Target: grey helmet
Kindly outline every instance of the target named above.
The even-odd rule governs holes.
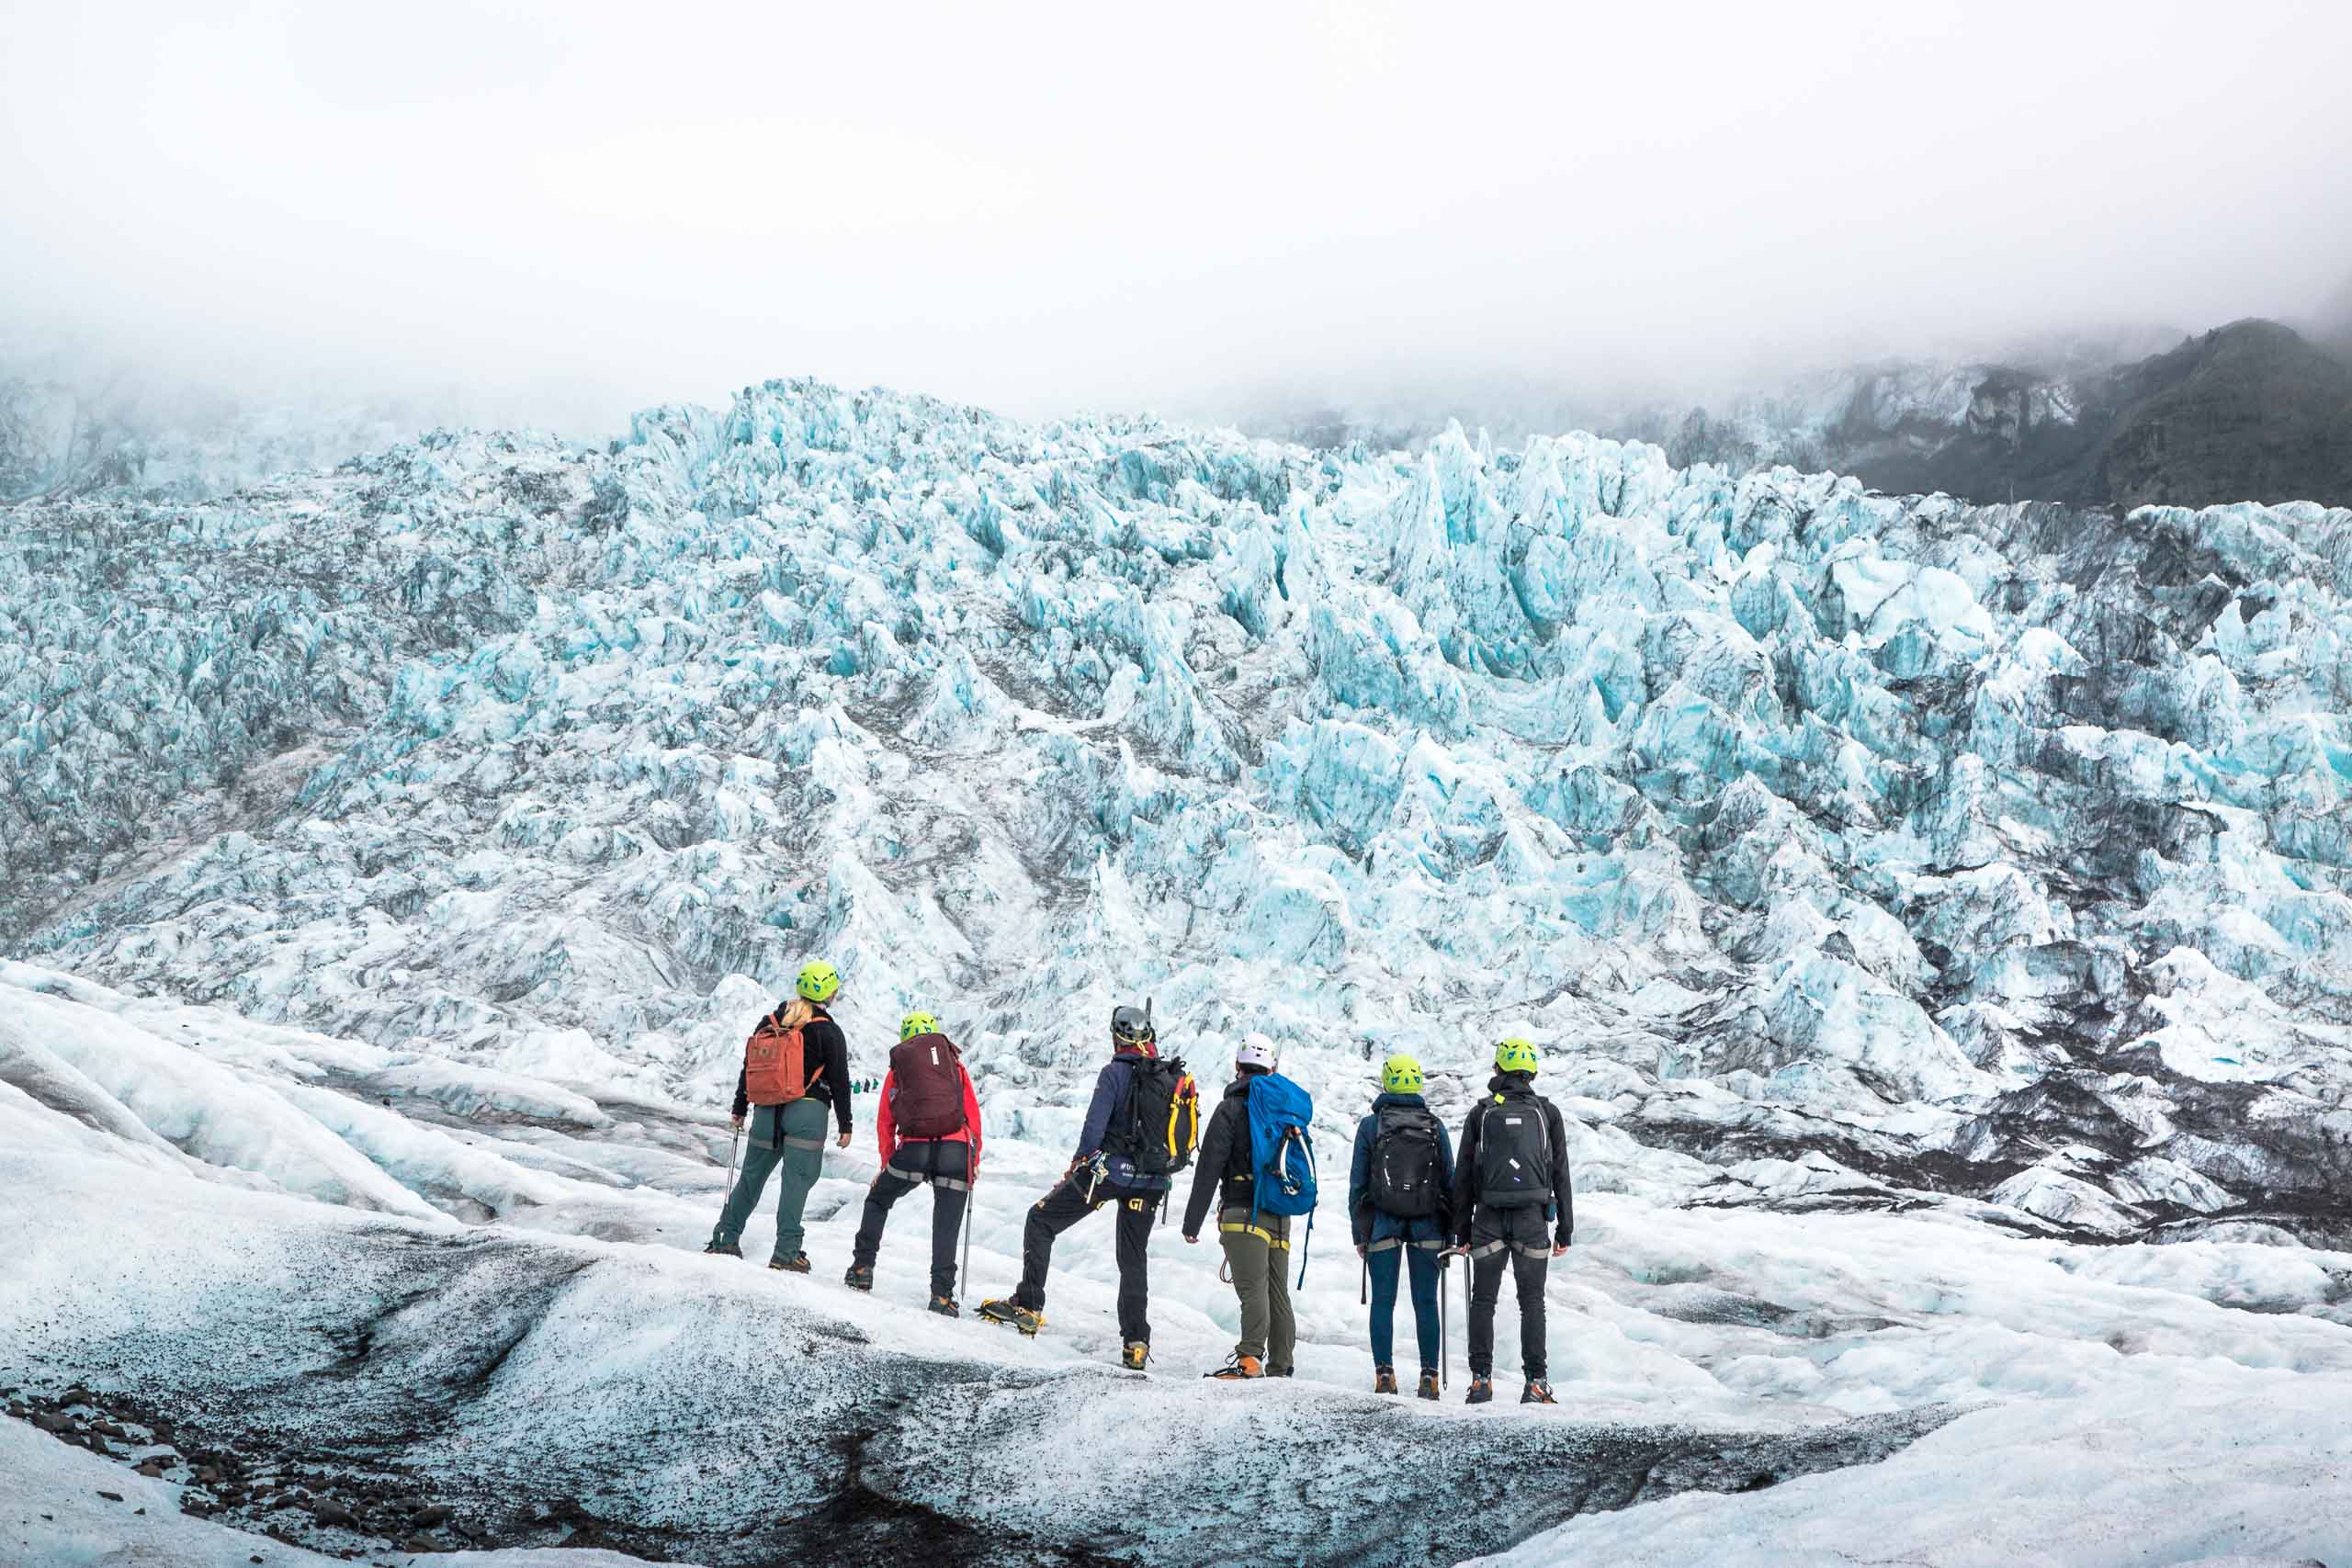
[[[1149,999],[1141,1010],[1126,1004],[1114,1007],[1111,1021],[1111,1031],[1114,1051],[1132,1045],[1149,1045],[1156,1043],[1156,1032],[1153,1025]]]

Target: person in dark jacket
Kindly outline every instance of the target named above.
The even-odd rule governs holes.
[[[786,1105],[750,1106],[748,1069],[740,1072],[733,1107],[733,1126],[741,1131],[749,1118],[750,1133],[741,1171],[706,1251],[741,1258],[741,1232],[771,1174],[782,1168],[772,1269],[805,1273],[812,1267],[804,1250],[803,1214],[808,1195],[821,1172],[827,1105],[831,1105],[838,1129],[838,1145],[846,1149],[852,1140],[851,1093],[845,1039],[824,1005],[836,996],[841,979],[831,964],[820,959],[802,967],[796,983],[797,997],[781,1005],[765,1021],[780,1029],[801,1029],[805,1096]]]
[[[1383,1089],[1360,1124],[1354,1141],[1348,1201],[1357,1251],[1367,1261],[1370,1290],[1370,1336],[1375,1361],[1375,1393],[1398,1393],[1393,1358],[1393,1320],[1401,1270],[1409,1280],[1420,1365],[1417,1396],[1433,1401],[1440,1396],[1440,1264],[1447,1241],[1454,1172],[1452,1141],[1446,1128],[1428,1109],[1421,1092],[1425,1079],[1419,1061],[1408,1055],[1388,1056],[1382,1072]],[[1429,1196],[1435,1213],[1401,1215],[1385,1211],[1375,1202],[1374,1161],[1385,1122],[1403,1136],[1420,1129],[1434,1139],[1434,1190]]]
[[[1158,1057],[1156,1034],[1147,1010],[1123,1005],[1113,1010],[1113,1059],[1100,1071],[1069,1170],[1031,1210],[1024,1224],[1023,1273],[1012,1297],[983,1302],[978,1315],[1034,1336],[1044,1322],[1045,1287],[1055,1237],[1105,1204],[1116,1205],[1117,1316],[1123,1340],[1122,1365],[1140,1371],[1148,1364],[1149,1348],[1148,1247],[1153,1218],[1172,1185],[1169,1177],[1137,1168],[1135,1147],[1123,1123],[1137,1064]],[[1187,1077],[1183,1092],[1193,1092]]]
[[[876,1109],[877,1145],[882,1165],[869,1189],[845,1281],[853,1290],[872,1291],[874,1268],[889,1210],[903,1196],[928,1183],[933,1190],[930,1310],[949,1317],[961,1315],[955,1295],[956,1242],[965,1218],[971,1185],[977,1179],[982,1143],[980,1112],[970,1076],[933,1015],[918,1011],[905,1016],[900,1024],[900,1050],[884,1078]],[[917,1110],[934,1073],[943,1092],[952,1085],[960,1088],[960,1126],[933,1136],[905,1134],[898,1115],[900,1085],[897,1058],[915,1052],[911,1072]],[[928,1047],[944,1063],[927,1070],[922,1054]]]
[[[1275,1043],[1263,1032],[1247,1035],[1236,1053],[1236,1075],[1203,1133],[1199,1158],[1182,1224],[1186,1243],[1195,1244],[1212,1201],[1216,1201],[1219,1238],[1240,1305],[1240,1337],[1230,1361],[1206,1376],[1225,1380],[1294,1376],[1295,1333],[1287,1271],[1291,1216],[1255,1212],[1253,1152],[1247,1100],[1252,1080],[1275,1070]]]
[[[1521,1403],[1555,1404],[1547,1375],[1544,1292],[1550,1258],[1565,1255],[1573,1238],[1573,1198],[1564,1120],[1557,1108],[1532,1089],[1539,1056],[1532,1043],[1515,1037],[1498,1043],[1489,1098],[1476,1104],[1466,1118],[1456,1163],[1451,1219],[1456,1255],[1468,1257],[1474,1271],[1467,1352],[1472,1376],[1467,1403],[1490,1402],[1495,1313],[1506,1262],[1514,1276],[1520,1307],[1522,1370],[1526,1382]]]

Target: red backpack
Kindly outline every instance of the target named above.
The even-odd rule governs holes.
[[[748,1101],[754,1106],[782,1106],[801,1100],[823,1074],[821,1064],[813,1074],[805,1074],[803,1031],[806,1026],[785,1028],[774,1014],[763,1019],[746,1043],[745,1084]]]
[[[900,1137],[924,1139],[945,1137],[966,1129],[966,1116],[959,1050],[942,1033],[928,1033],[910,1037],[892,1050],[890,1059],[895,1092],[892,1108],[895,1129]]]

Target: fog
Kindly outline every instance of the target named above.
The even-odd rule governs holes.
[[[0,333],[16,344],[67,342],[236,385],[323,383],[462,396],[479,409],[583,433],[616,427],[630,408],[788,374],[924,390],[1029,415],[1120,407],[1226,419],[1267,399],[1514,378],[1594,398],[1689,392],[1868,353],[1991,345],[2054,328],[2155,324],[2188,329],[2313,308],[2352,267],[2352,6],[2043,4],[1474,7],[1246,5],[885,7],[11,6],[0,61]]]

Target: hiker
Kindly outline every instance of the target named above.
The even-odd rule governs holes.
[[[1230,1360],[1208,1378],[1236,1380],[1294,1375],[1295,1322],[1289,1291],[1290,1216],[1254,1212],[1256,1181],[1248,1100],[1253,1082],[1273,1072],[1278,1062],[1274,1042],[1263,1032],[1247,1034],[1235,1054],[1235,1074],[1202,1135],[1199,1160],[1182,1226],[1186,1243],[1195,1245],[1213,1199],[1216,1201],[1218,1232],[1229,1278],[1240,1303],[1240,1337]]]
[[[846,1040],[825,1007],[838,993],[840,978],[832,964],[819,959],[805,965],[797,975],[795,996],[762,1020],[750,1038],[734,1100],[732,1125],[742,1131],[749,1112],[750,1133],[741,1170],[705,1251],[741,1258],[741,1234],[772,1172],[782,1165],[776,1234],[770,1269],[806,1274],[812,1267],[805,1253],[802,1217],[807,1197],[821,1171],[827,1103],[831,1105],[842,1149],[852,1139]]]
[[[1381,1090],[1359,1125],[1353,1146],[1349,1201],[1356,1248],[1368,1271],[1371,1343],[1375,1363],[1375,1393],[1398,1394],[1393,1355],[1394,1314],[1401,1269],[1408,1280],[1420,1362],[1417,1397],[1432,1401],[1441,1397],[1441,1260],[1445,1248],[1454,1176],[1452,1142],[1444,1124],[1426,1107],[1422,1067],[1414,1057],[1400,1054],[1388,1056],[1382,1070]]]
[[[1549,1259],[1566,1253],[1573,1231],[1572,1192],[1564,1122],[1559,1110],[1532,1088],[1540,1059],[1532,1043],[1515,1036],[1498,1044],[1489,1098],[1476,1104],[1465,1120],[1454,1174],[1451,1219],[1455,1256],[1470,1258],[1473,1270],[1468,1352],[1472,1381],[1465,1403],[1490,1402],[1495,1313],[1506,1262],[1514,1275],[1521,1315],[1523,1403],[1555,1404],[1547,1378],[1544,1295]]]
[[[1190,1162],[1198,1134],[1197,1089],[1180,1059],[1160,1060],[1148,1002],[1145,1009],[1116,1006],[1111,1021],[1114,1058],[1100,1070],[1069,1170],[1032,1209],[1024,1224],[1023,1274],[1012,1297],[983,1302],[978,1315],[1034,1337],[1044,1322],[1045,1283],[1055,1237],[1104,1204],[1116,1204],[1117,1312],[1124,1367],[1141,1371],[1149,1359],[1148,1244],[1154,1214],[1170,1190],[1172,1175]]]
[[[961,1315],[955,1295],[956,1239],[965,1221],[971,1183],[977,1179],[981,1148],[980,1115],[973,1085],[957,1051],[933,1015],[919,1011],[905,1016],[882,1086],[876,1121],[882,1166],[869,1189],[845,1283],[854,1290],[873,1290],[874,1266],[889,1210],[899,1198],[927,1183],[933,1190],[930,1311],[950,1317]]]

